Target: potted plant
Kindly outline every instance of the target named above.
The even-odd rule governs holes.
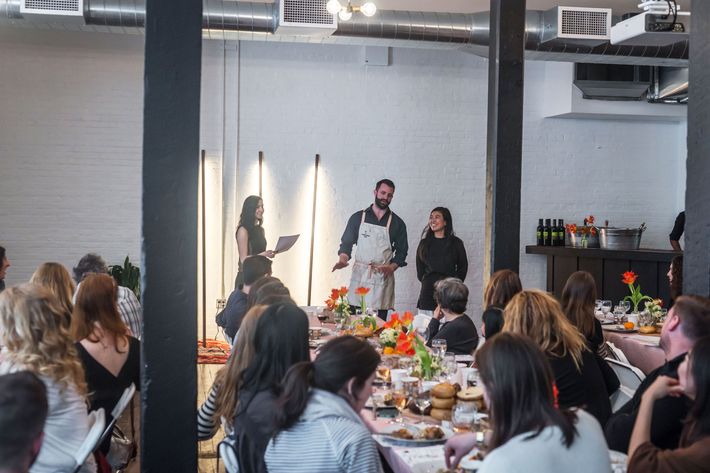
[[[141,296],[140,287],[140,269],[131,263],[129,256],[126,256],[123,265],[113,265],[109,266],[109,273],[114,279],[119,286],[125,287],[131,290],[139,301]]]

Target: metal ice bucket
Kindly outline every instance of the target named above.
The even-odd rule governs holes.
[[[636,228],[601,227],[599,226],[600,242],[601,248],[615,250],[635,250],[639,249],[642,235],[644,227]]]

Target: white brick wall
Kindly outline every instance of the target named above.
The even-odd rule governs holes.
[[[265,221],[268,242],[273,246],[279,234],[302,233],[302,238],[293,250],[277,257],[274,268],[301,304],[306,298],[313,156],[320,152],[322,161],[319,185],[313,301],[319,303],[331,287],[348,282],[349,270],[330,273],[345,221],[352,212],[371,203],[374,181],[388,176],[398,184],[392,207],[408,223],[411,265],[396,272],[398,309],[414,309],[419,289],[414,266],[416,244],[432,207],[443,205],[451,208],[457,233],[465,242],[470,261],[471,311],[477,320],[481,301],[484,210],[487,61],[470,54],[395,48],[390,67],[364,67],[360,47],[242,42],[240,52],[232,42],[225,55],[219,42],[204,43],[203,69],[202,146],[212,155],[222,153],[226,290],[231,289],[234,221],[245,195],[257,192],[256,167],[258,150],[265,151]],[[14,263],[8,283],[27,279],[38,263],[52,258],[70,265],[85,251],[96,250],[112,261],[127,253],[139,255],[142,39],[131,37],[45,33],[32,40],[26,32],[0,35],[0,104],[1,235]],[[588,212],[617,224],[648,224],[643,246],[665,247],[675,213],[683,207],[684,124],[543,119],[540,92],[545,76],[543,63],[526,63],[526,103],[521,244],[530,244],[539,216],[578,221]],[[521,254],[521,275],[526,286],[544,287],[544,258]],[[210,272],[208,307],[221,291],[219,277]],[[66,90],[67,84],[80,83],[74,93]],[[220,237],[210,243],[222,247]]]

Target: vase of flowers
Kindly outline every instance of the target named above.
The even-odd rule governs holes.
[[[389,355],[395,354],[407,356],[413,356],[415,352],[412,342],[414,333],[411,329],[411,324],[413,320],[413,315],[409,312],[405,312],[401,318],[398,313],[391,314],[390,319],[384,324],[383,329],[379,336],[379,341],[383,349],[383,355]]]
[[[412,371],[412,375],[421,378],[422,380],[429,381],[440,374],[442,370],[441,361],[438,357],[432,355],[432,353],[427,349],[422,340],[417,336],[413,334],[413,341],[415,353],[415,363]]]
[[[347,299],[348,288],[344,286],[340,288],[335,288],[331,290],[330,298],[325,300],[326,306],[333,312],[336,326],[336,330],[342,330],[350,326],[350,306]]]
[[[627,271],[622,274],[622,283],[627,285],[631,294],[623,298],[624,301],[628,300],[632,304],[634,313],[638,313],[638,306],[643,301],[654,301],[651,297],[642,294],[640,284],[636,284],[638,277],[633,271]]]
[[[594,226],[595,217],[593,215],[589,215],[583,220],[583,225],[571,224],[565,225],[566,232],[571,246],[581,248],[599,248],[599,241],[598,230],[596,226]]]

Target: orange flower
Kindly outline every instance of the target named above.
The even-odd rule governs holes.
[[[590,231],[591,235],[595,235],[597,234],[597,230],[596,227],[591,227]]]
[[[586,217],[586,220],[589,225],[593,225],[595,220],[595,217],[592,215],[590,215]]]
[[[566,224],[567,230],[570,234],[576,234],[577,230],[577,228],[576,224],[568,224],[567,226]]]
[[[337,300],[340,296],[338,289],[332,289],[330,299],[333,301]]]
[[[383,354],[386,355],[391,355],[395,353],[395,352],[394,348],[388,346],[383,349]]]
[[[396,352],[402,354],[412,356],[416,353],[412,342],[413,338],[413,335],[409,335],[404,333],[405,332],[400,332],[397,340],[396,347]]]
[[[402,319],[402,323],[405,325],[409,325],[413,320],[413,315],[411,312],[407,311],[405,311],[405,312]]]
[[[390,320],[385,323],[384,326],[386,328],[396,328],[400,326],[401,324],[399,320],[399,316],[398,313],[392,313],[390,317]]]
[[[368,294],[370,290],[370,288],[364,287],[359,287],[355,290],[355,294],[362,297]]]
[[[341,287],[339,291],[339,295],[342,297],[346,296],[348,292],[348,288],[344,286],[342,287]]]
[[[634,284],[636,281],[638,277],[633,271],[628,271],[623,273],[622,278],[622,283],[629,285]]]

